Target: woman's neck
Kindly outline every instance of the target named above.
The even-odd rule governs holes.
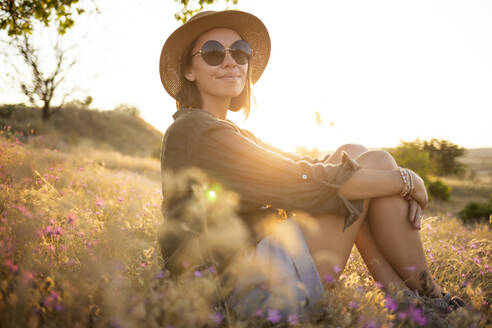
[[[231,98],[215,97],[202,97],[203,100],[202,105],[202,109],[207,111],[214,115],[216,117],[225,121]]]

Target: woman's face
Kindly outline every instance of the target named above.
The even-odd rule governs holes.
[[[226,51],[226,55],[222,63],[216,66],[211,66],[205,62],[200,54],[192,57],[191,64],[185,71],[185,77],[190,81],[195,81],[197,86],[201,93],[203,99],[210,97],[214,98],[219,97],[230,98],[238,96],[242,91],[246,84],[248,63],[241,65],[235,62],[229,51]],[[202,34],[197,40],[191,54],[197,53],[205,42],[211,40],[215,40],[222,44],[225,48],[230,48],[234,42],[241,39],[238,33],[233,30],[226,28],[214,28]]]

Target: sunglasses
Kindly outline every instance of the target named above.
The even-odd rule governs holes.
[[[216,66],[220,64],[224,61],[226,54],[227,50],[238,65],[243,65],[247,64],[252,55],[252,49],[250,45],[244,40],[238,40],[233,43],[230,48],[226,48],[219,42],[215,40],[209,40],[204,43],[199,51],[192,55],[192,57],[201,54],[202,58],[208,65],[212,66]]]

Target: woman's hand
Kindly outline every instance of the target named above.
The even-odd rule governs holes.
[[[425,207],[427,206],[428,202],[428,197],[426,188],[423,179],[414,172],[410,170],[408,170],[412,177],[414,188],[413,192],[409,195],[411,199],[415,200],[420,206],[421,210],[426,208]]]
[[[422,220],[423,216],[422,213],[422,209],[418,202],[413,199],[408,200],[409,205],[408,218],[411,223],[412,224],[414,229],[419,230],[421,229]]]

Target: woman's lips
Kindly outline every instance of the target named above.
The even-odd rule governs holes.
[[[233,81],[241,79],[239,75],[225,75],[223,76],[218,77],[218,79],[229,81]]]

